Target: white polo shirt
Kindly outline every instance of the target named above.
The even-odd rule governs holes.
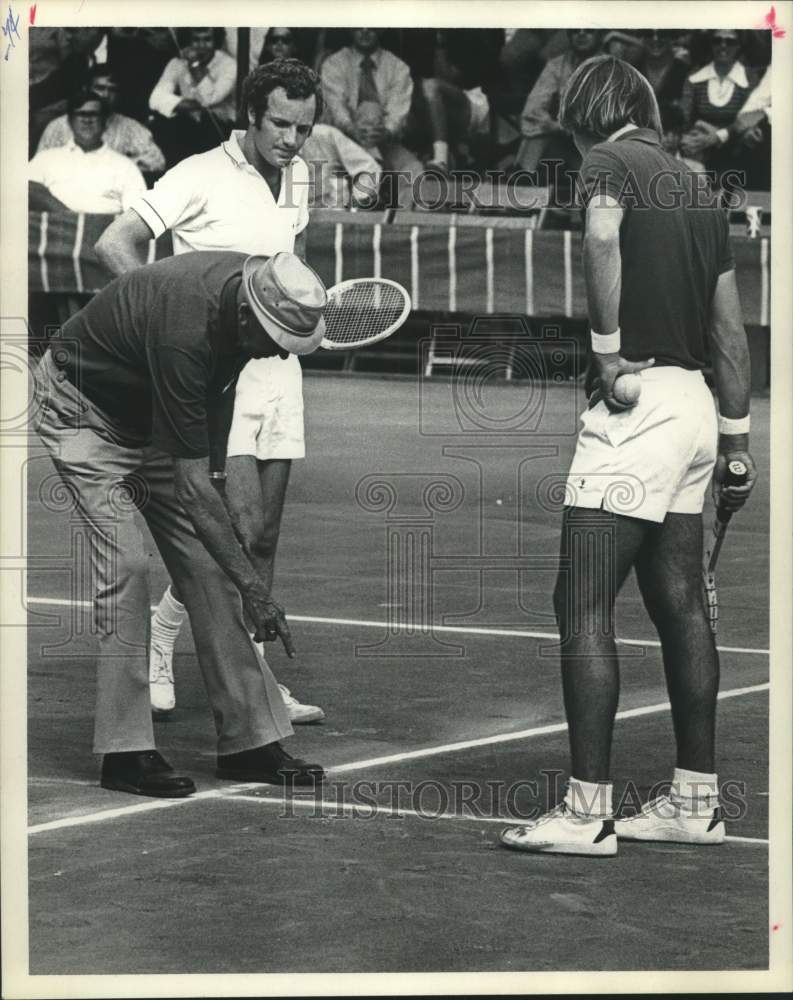
[[[186,158],[166,173],[156,184],[130,204],[158,238],[166,229],[171,229],[175,254],[193,251],[226,250],[271,256],[282,251],[293,252],[296,235],[308,225],[310,180],[307,163],[297,156],[281,173],[281,187],[277,202],[267,182],[245,158],[241,146],[245,131],[233,131],[229,140],[213,150]],[[301,458],[305,455],[301,369],[298,357],[290,354],[285,360],[278,357],[249,360],[237,382],[233,420],[228,440],[227,456],[253,455],[260,460]]]
[[[81,213],[116,214],[125,210],[146,187],[142,174],[131,160],[103,144],[96,150],[85,152],[72,139],[67,145],[38,152],[28,164],[28,179],[43,185],[71,211]]]
[[[306,163],[298,156],[282,171],[281,188],[277,203],[267,182],[245,158],[240,145],[245,131],[233,131],[230,139],[213,150],[187,158],[172,168],[149,190],[137,198],[130,205],[147,224],[156,238],[169,228],[173,232],[174,253],[207,250],[230,250],[253,254],[272,255],[280,251],[293,251],[295,238],[308,224],[309,172]]]

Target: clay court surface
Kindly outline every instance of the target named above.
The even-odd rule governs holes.
[[[293,468],[276,571],[276,595],[287,607],[299,656],[291,662],[275,648],[269,660],[278,679],[328,714],[321,725],[299,727],[286,748],[329,768],[323,803],[268,787],[236,784],[215,779],[213,730],[188,628],[176,648],[177,711],[172,721],[156,725],[159,748],[173,765],[194,777],[200,794],[170,804],[102,790],[91,749],[94,645],[87,606],[72,607],[70,512],[45,508],[39,484],[53,472],[47,458],[30,456],[29,555],[51,561],[29,573],[29,941],[31,974],[764,969],[768,964],[768,478],[761,478],[750,505],[731,525],[720,564],[722,696],[719,726],[719,778],[735,782],[728,843],[719,848],[623,844],[616,859],[532,856],[501,850],[496,837],[511,811],[546,805],[547,783],[518,785],[566,768],[566,745],[550,598],[561,515],[540,505],[536,488],[570,461],[578,400],[570,386],[549,388],[536,432],[512,437],[453,436],[451,384],[308,375],[305,384],[309,458]],[[631,579],[618,603],[618,634],[639,644],[622,646],[623,687],[615,736],[614,773],[618,797],[627,787],[646,797],[653,783],[671,778],[674,754],[660,657],[655,638]],[[417,526],[432,535],[432,618],[450,628],[435,639],[461,647],[464,656],[428,655],[430,640],[417,629],[394,631],[382,657],[357,648],[384,640],[388,614],[416,623],[410,594],[388,589],[386,534]],[[427,514],[413,476],[457,477],[463,490],[456,509]],[[360,506],[355,484],[375,474],[400,485],[392,514]],[[768,470],[768,400],[753,402],[753,449],[759,469]],[[520,386],[485,387],[487,402],[505,417],[519,409]],[[158,599],[166,580],[158,555],[151,555],[152,597]],[[535,561],[521,571],[517,554]]]

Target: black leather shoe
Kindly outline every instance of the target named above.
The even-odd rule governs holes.
[[[324,779],[324,770],[320,765],[309,763],[301,759],[294,758],[282,748],[277,741],[267,745],[238,753],[218,756],[216,773],[216,777],[289,786],[314,786]]]
[[[177,798],[188,796],[196,791],[192,778],[176,774],[157,750],[110,753],[104,755],[100,783],[103,788],[152,797]]]

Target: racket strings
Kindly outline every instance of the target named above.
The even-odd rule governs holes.
[[[403,313],[406,302],[402,289],[374,280],[341,289],[331,297],[324,313],[326,326],[325,339],[336,344],[351,344],[381,335],[399,321]]]

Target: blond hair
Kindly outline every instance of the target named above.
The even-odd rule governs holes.
[[[656,97],[647,79],[626,61],[609,55],[599,55],[586,60],[572,74],[561,95],[559,121],[566,131],[583,133],[603,139],[628,124],[661,132],[660,116]]]

